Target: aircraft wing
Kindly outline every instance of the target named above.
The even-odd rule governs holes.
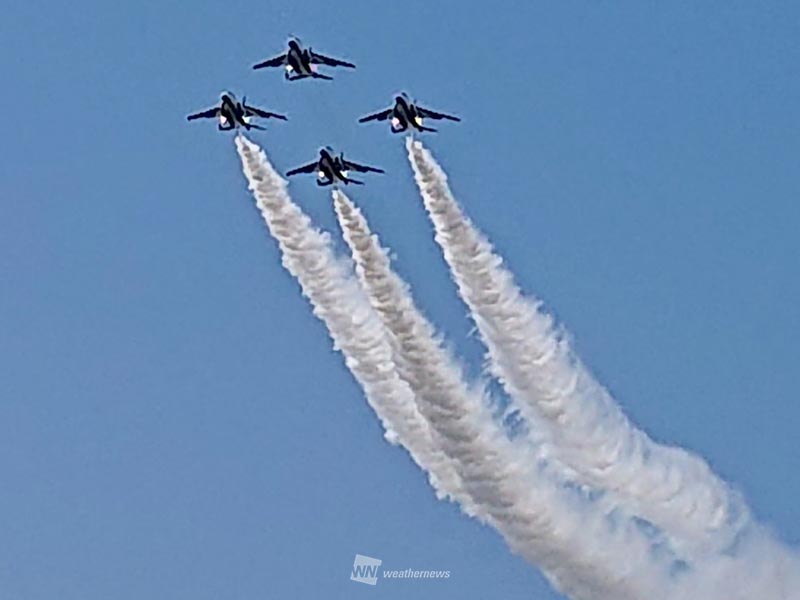
[[[359,119],[359,122],[362,123],[375,120],[382,121],[386,120],[393,112],[393,108],[389,108],[363,117]]]
[[[213,118],[217,116],[219,112],[219,107],[215,107],[204,111],[200,112],[187,116],[187,120],[191,121],[192,120],[203,118]]]
[[[458,121],[462,120],[458,117],[451,115],[434,111],[423,107],[417,106],[417,110],[418,114],[422,117],[433,119],[445,119],[453,121]]]
[[[309,50],[310,61],[309,62],[313,64],[324,64],[330,66],[342,66],[352,68],[356,66],[352,63],[326,56]]]
[[[268,59],[253,66],[253,69],[258,69],[272,67],[278,67],[284,64],[287,54],[285,53],[280,55],[273,58]]]
[[[345,170],[352,170],[363,173],[370,172],[381,173],[385,173],[382,169],[374,167],[363,165],[349,161],[345,159],[342,159],[342,165]]]
[[[287,117],[283,115],[267,111],[254,107],[245,105],[244,108],[247,116],[253,115],[258,116],[264,118],[275,118],[286,121]]]
[[[291,170],[286,173],[287,176],[291,176],[302,173],[311,173],[318,169],[318,161],[313,162],[308,164]]]

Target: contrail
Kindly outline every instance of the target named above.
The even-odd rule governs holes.
[[[347,366],[364,390],[368,401],[385,428],[387,440],[404,446],[418,465],[428,472],[431,483],[439,497],[450,496],[469,514],[474,513],[472,500],[463,492],[460,480],[449,460],[434,444],[428,425],[417,409],[412,392],[407,384],[398,377],[382,327],[347,265],[336,258],[331,246],[329,235],[313,227],[309,218],[291,199],[286,190],[286,183],[273,168],[260,148],[242,136],[237,136],[236,145],[250,189],[256,198],[256,204],[281,251],[283,266],[297,279],[305,296],[309,299],[315,315],[324,322],[337,348],[343,352]]]
[[[667,562],[655,556],[649,541],[630,522],[611,524],[607,516],[558,487],[539,466],[530,462],[526,446],[511,441],[493,420],[480,391],[469,387],[454,359],[440,344],[433,327],[415,306],[407,285],[393,272],[386,252],[372,233],[363,215],[341,191],[333,191],[334,204],[345,239],[351,250],[359,279],[373,308],[388,332],[398,372],[414,391],[419,409],[435,432],[434,438],[453,461],[465,487],[486,515],[486,520],[504,536],[510,547],[544,570],[555,586],[576,599],[597,600],[601,598],[665,598],[669,587]]]
[[[237,148],[256,203],[281,250],[285,268],[297,279],[315,314],[323,321],[386,430],[387,440],[404,445],[418,465],[426,471],[438,496],[456,500],[466,512],[497,528],[514,550],[541,567],[553,584],[576,600],[625,599],[679,600],[687,597],[708,600],[800,600],[800,559],[761,527],[749,522],[722,553],[709,553],[688,563],[679,562],[654,539],[648,540],[621,511],[602,513],[594,499],[561,486],[537,460],[531,461],[526,441],[508,439],[486,409],[478,390],[468,388],[451,355],[442,349],[429,322],[416,310],[406,285],[394,274],[384,253],[355,209],[338,193],[337,210],[357,256],[359,277],[370,294],[368,299],[347,265],[335,258],[328,235],[317,230],[286,193],[286,185],[257,146],[243,138],[236,138]],[[503,346],[501,355],[509,368],[523,370],[530,358],[546,375],[557,367],[583,370],[579,377],[589,377],[550,326],[544,330],[557,340],[552,353],[562,364],[552,357],[535,362],[538,354],[515,354]],[[527,414],[534,427],[548,426],[554,447],[571,449],[561,457],[576,458],[568,443],[571,411],[560,408],[565,418],[555,420],[533,402]],[[433,192],[441,193],[463,221],[437,165],[423,154],[418,176],[425,173],[424,160],[430,161],[427,175],[439,178],[430,185]],[[627,493],[644,510],[653,510],[651,494],[636,494],[624,486],[611,490],[624,499]],[[492,250],[474,229],[467,245],[453,243],[457,250]],[[638,470],[654,469],[645,456],[630,468],[631,480],[642,486]],[[686,472],[678,472],[675,496],[683,499]],[[637,451],[653,453],[658,446],[639,433],[646,443]],[[552,406],[575,399],[552,393]],[[444,234],[461,231],[457,222],[443,228]],[[516,293],[512,300],[523,303],[508,273],[501,268]],[[528,393],[529,387],[508,387],[509,391]],[[487,342],[505,343],[507,333]],[[605,487],[602,476],[593,483],[599,490]],[[586,388],[580,381],[571,395]],[[624,418],[616,425],[633,428]],[[603,432],[610,436],[618,433],[612,428]],[[467,220],[460,228],[472,228]],[[620,451],[618,459],[630,458]],[[500,267],[490,262],[489,270]]]
[[[539,301],[525,298],[485,237],[472,224],[459,207],[448,186],[446,175],[420,142],[407,139],[407,150],[425,206],[435,227],[436,238],[490,355],[492,371],[519,405],[522,413],[535,430],[543,430],[555,457],[584,484],[607,491],[630,510],[669,534],[677,547],[693,554],[723,549],[731,544],[750,516],[741,498],[713,473],[704,460],[682,449],[659,445],[630,423],[613,399],[580,362]]]
[[[786,547],[765,528],[753,521],[742,499],[717,477],[703,460],[682,449],[658,445],[630,423],[610,396],[590,375],[555,328],[551,317],[541,312],[539,302],[525,299],[485,237],[474,227],[453,198],[443,171],[420,143],[409,139],[406,144],[416,180],[451,272],[488,349],[494,372],[512,397],[518,401],[532,427],[546,430],[554,452],[579,479],[600,490],[608,490],[627,508],[681,540],[683,536],[692,558],[675,569],[671,584],[665,588],[665,597],[713,600],[800,600],[800,557],[795,550]]]

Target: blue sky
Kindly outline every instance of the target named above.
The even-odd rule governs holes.
[[[308,161],[326,143],[388,171],[351,195],[397,255],[396,267],[412,284],[419,302],[477,374],[483,354],[434,242],[399,139],[380,126],[354,123],[403,89],[433,108],[459,113],[464,120],[427,139],[463,205],[508,260],[523,288],[541,296],[573,333],[579,353],[637,422],[657,439],[695,449],[745,494],[757,514],[789,542],[800,543],[797,359],[800,254],[798,201],[800,12],[795,3],[618,3],[310,2],[293,5],[237,2],[11,3],[0,22],[3,131],[0,154],[0,591],[11,600],[169,597],[173,598],[364,597],[556,598],[535,570],[508,552],[499,537],[439,501],[403,452],[383,442],[377,421],[281,262],[246,189],[232,140],[209,123],[186,123],[185,114],[211,106],[224,87],[248,96],[253,103],[291,116],[253,136],[283,171]],[[336,71],[334,82],[285,83],[279,72],[251,72],[250,64],[279,52],[291,32],[321,51],[357,62],[356,72]],[[374,589],[348,580],[355,552],[381,558],[386,568],[450,569],[452,578],[438,582],[380,582]],[[323,228],[336,231],[330,197],[309,179],[292,183],[292,194]]]

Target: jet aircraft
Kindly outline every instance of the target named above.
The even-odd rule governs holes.
[[[291,176],[303,173],[317,173],[317,185],[322,186],[335,185],[340,182],[346,185],[351,183],[362,186],[364,182],[349,178],[349,171],[355,171],[361,173],[373,172],[378,173],[384,173],[383,169],[359,164],[345,159],[342,152],[336,157],[330,146],[320,149],[318,159],[311,163],[288,171],[286,175]]]
[[[324,65],[332,67],[343,66],[341,67],[356,68],[353,63],[330,57],[315,52],[310,48],[304,48],[298,38],[289,39],[287,52],[254,65],[252,69],[271,68],[283,66],[285,78],[290,81],[309,78],[332,80],[330,76],[317,72],[316,65]]]
[[[220,94],[220,105],[207,110],[190,115],[186,119],[190,121],[203,118],[219,118],[218,129],[222,131],[229,131],[243,126],[246,130],[255,129],[263,130],[264,127],[251,123],[252,117],[275,118],[286,121],[287,117],[283,115],[266,111],[246,104],[246,97],[241,101],[237,100],[234,94],[226,91]]]
[[[421,132],[437,132],[435,128],[424,126],[424,119],[440,120],[445,119],[453,121],[460,121],[459,117],[435,111],[422,107],[403,93],[395,97],[394,105],[388,108],[363,117],[358,121],[362,123],[373,121],[381,121],[390,120],[392,133],[406,132],[410,127]]]

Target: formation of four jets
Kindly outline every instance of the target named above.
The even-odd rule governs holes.
[[[356,68],[353,63],[323,55],[303,46],[297,38],[289,39],[287,52],[256,64],[253,69],[283,67],[285,80],[317,79],[332,80],[329,75],[318,72],[318,66]],[[411,130],[434,133],[436,129],[424,125],[425,119],[460,121],[459,117],[425,108],[409,98],[404,92],[395,97],[392,106],[360,118],[359,123],[374,121],[389,121],[393,134]],[[238,100],[233,93],[225,91],[221,95],[219,105],[204,111],[188,115],[187,120],[218,118],[218,130],[223,131],[236,130],[241,127],[248,131],[252,129],[265,130],[262,126],[251,122],[255,118],[287,120],[287,116],[248,105],[245,98]],[[313,162],[286,172],[287,176],[317,172],[317,185],[324,186],[340,183],[362,185],[362,182],[349,177],[349,171],[384,173],[381,169],[360,164],[345,159],[343,153],[335,154],[330,147],[320,149],[318,158]]]

